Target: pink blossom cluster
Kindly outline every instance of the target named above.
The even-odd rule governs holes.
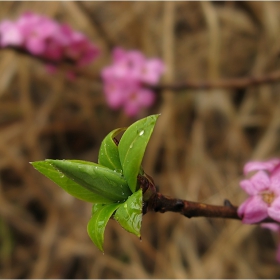
[[[74,30],[69,26],[65,24],[60,24],[48,17],[28,12],[21,15],[16,21],[4,20],[0,23],[0,47],[6,47],[11,46],[25,50],[31,54],[37,56],[53,61],[69,60],[73,62],[78,66],[83,66],[89,63],[99,55],[99,49],[83,34]]]
[[[148,85],[156,85],[165,69],[163,62],[159,59],[148,59],[139,51],[134,50],[130,51],[126,51],[118,47],[114,49],[112,54],[113,58],[113,64],[103,69],[101,75],[104,82],[104,91],[108,104],[111,108],[116,109],[123,107],[126,114],[130,116],[135,116],[142,107],[148,107],[152,105],[155,99],[155,95],[153,91],[145,86]]]
[[[242,180],[239,185],[251,196],[247,200],[240,205],[238,209],[238,214],[242,219],[243,223],[251,224],[260,222],[268,217],[276,221],[273,223],[261,223],[262,226],[278,233],[280,241],[280,168],[280,159],[273,159],[262,162],[258,161],[248,162],[244,167],[244,174],[247,175],[251,172],[256,172],[250,179]],[[280,244],[279,242],[276,255],[276,259],[280,264]]]
[[[269,217],[276,221],[276,222],[280,222],[280,159],[272,159],[272,160],[261,162],[256,161],[252,162],[248,162],[244,167],[244,174],[246,175],[252,171],[257,171],[250,179],[242,180],[240,183],[241,188],[245,190],[250,196],[247,200],[240,205],[238,209],[238,214],[242,219],[243,223],[251,224],[253,223],[257,223]]]

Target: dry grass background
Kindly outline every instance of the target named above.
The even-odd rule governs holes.
[[[46,74],[43,63],[35,59],[25,57],[10,50],[2,50],[0,56],[0,278],[280,278],[280,268],[275,259],[277,240],[272,233],[257,226],[246,226],[237,221],[199,218],[190,220],[175,213],[149,213],[143,218],[142,243],[134,236],[126,232],[114,221],[110,221],[105,233],[105,255],[99,252],[87,235],[86,226],[90,216],[91,205],[73,198],[32,168],[28,162],[48,158],[73,158],[96,161],[100,142],[107,133],[113,129],[131,124],[134,120],[125,116],[122,112],[113,112],[106,106],[101,84],[92,79],[79,78],[74,82],[69,82],[62,72],[52,76]],[[100,25],[114,44],[129,49],[139,49],[149,57],[156,56],[163,58],[168,67],[163,81],[208,80],[266,74],[279,69],[280,39],[280,2],[20,2],[1,2],[0,19],[9,18],[14,19],[23,12],[27,10],[47,15],[86,33],[102,49],[103,55],[93,65],[87,68],[88,73],[98,75],[99,69],[110,61],[108,44],[99,30]],[[247,195],[239,188],[238,182],[242,177],[242,169],[245,162],[252,159],[260,160],[280,155],[280,80],[279,83],[251,87],[243,90],[183,90],[179,92],[165,91],[160,92],[155,106],[141,113],[139,118],[154,113],[161,113],[144,160],[145,171],[152,176],[163,194],[185,199],[221,205],[226,197],[234,204],[239,205]]]

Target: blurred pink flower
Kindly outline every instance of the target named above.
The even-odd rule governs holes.
[[[276,221],[280,222],[280,169],[279,160],[275,159],[276,160],[272,160],[264,162],[251,162],[246,165],[244,169],[245,174],[251,171],[260,170],[249,179],[240,181],[240,185],[250,196],[247,200],[240,205],[238,209],[238,214],[242,219],[243,223],[251,224],[259,222],[268,217],[272,218]]]
[[[269,172],[271,172],[275,169],[279,167],[280,167],[280,159],[275,158],[267,161],[256,161],[248,162],[244,167],[244,173],[246,176],[249,172],[254,171],[265,170]]]
[[[63,59],[70,60],[78,66],[83,66],[93,61],[99,54],[99,50],[86,36],[79,32],[72,30],[67,24],[60,24],[48,17],[28,12],[20,16],[17,21],[13,22],[5,20],[0,23],[0,46],[4,47],[9,46],[16,46],[25,50],[34,55],[54,61],[58,62]]]
[[[129,90],[125,99],[124,105],[124,109],[125,113],[129,116],[134,116],[138,114],[139,110],[143,107],[148,107],[152,105],[154,101],[155,97],[154,93],[150,90],[149,89],[135,86],[134,89]]]
[[[113,79],[109,80],[105,83],[104,88],[105,95],[109,106],[114,109],[118,109],[119,108],[123,105],[125,98],[127,90],[125,86],[125,83],[122,83],[122,81],[117,81]]]
[[[28,12],[24,14],[17,20],[16,24],[25,41],[24,44],[26,48],[30,53],[35,55],[39,55],[43,54],[47,47],[46,40],[51,38],[52,35],[58,30],[59,26],[55,22],[50,19],[46,17]]]
[[[87,64],[94,59],[99,55],[99,49],[87,39],[85,35],[79,32],[73,31],[68,33],[70,34],[69,35],[70,43],[66,46],[65,51],[66,55],[71,59],[77,61],[78,66],[83,66]]]
[[[18,29],[16,24],[11,21],[7,20],[5,20],[0,23],[0,45],[1,47],[12,46],[21,46],[21,43],[22,45],[24,39],[22,35]]]
[[[140,52],[135,50],[131,51],[126,51],[119,47],[117,47],[112,51],[113,64],[103,69],[101,75],[104,82],[104,89],[106,98],[109,106],[114,109],[123,107],[126,114],[130,116],[134,116],[138,114],[139,110],[144,107],[148,107],[152,105],[155,99],[155,96],[153,91],[144,86],[157,84],[164,71],[164,63],[159,59],[148,59]]]
[[[148,61],[142,66],[141,73],[141,78],[143,82],[148,84],[155,85],[159,82],[159,79],[165,68],[163,63],[161,60],[157,59],[152,59]]]
[[[280,233],[280,225],[276,223],[263,223],[262,222],[261,227],[269,229],[273,231],[278,232]]]

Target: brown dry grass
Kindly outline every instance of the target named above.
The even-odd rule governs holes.
[[[116,222],[110,221],[105,234],[105,255],[99,252],[87,235],[86,226],[90,216],[90,204],[74,199],[32,168],[28,162],[48,158],[74,158],[96,161],[100,142],[109,131],[117,127],[126,126],[135,121],[118,112],[113,112],[106,106],[101,85],[96,81],[80,78],[74,82],[67,81],[62,73],[52,76],[46,74],[42,63],[34,59],[24,57],[9,50],[0,52],[0,259],[0,278],[280,278],[280,269],[275,260],[276,237],[269,231],[256,226],[246,226],[237,221],[199,218],[190,220],[177,214],[169,213],[162,214],[150,213],[143,218],[142,242],[122,229]],[[279,68],[280,38],[280,2],[82,2],[89,14],[76,2],[1,2],[0,19],[15,18],[24,11],[29,10],[47,15],[65,22],[84,32],[102,48],[103,56],[86,71],[98,75],[98,70],[110,60],[108,44],[89,17],[94,17],[104,29],[111,41],[128,49],[141,49],[147,56],[161,56],[169,67],[164,81],[202,80],[266,74]],[[163,194],[185,199],[221,205],[225,197],[238,206],[246,196],[238,186],[244,163],[251,159],[264,159],[280,155],[280,82],[241,90],[187,90],[178,92],[164,91],[159,94],[157,104],[152,108],[142,113],[139,118],[154,113],[162,113],[145,156],[144,165],[146,172],[152,176]]]

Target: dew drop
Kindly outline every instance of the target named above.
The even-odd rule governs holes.
[[[142,136],[144,134],[144,130],[142,130],[141,132],[140,130],[139,136]]]
[[[125,208],[127,208],[127,204],[125,202],[124,207]]]
[[[131,143],[130,148],[133,148],[133,144],[132,145]]]

